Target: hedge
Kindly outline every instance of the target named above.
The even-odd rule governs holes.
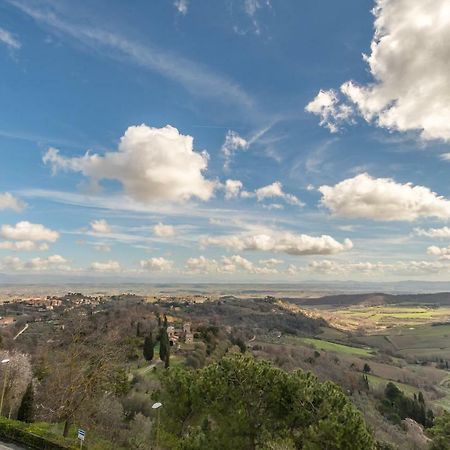
[[[78,448],[64,438],[59,436],[53,435],[44,429],[36,425],[8,419],[0,416],[0,439],[11,442],[23,445],[32,449],[39,450],[70,450]]]

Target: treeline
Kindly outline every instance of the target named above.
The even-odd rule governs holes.
[[[434,414],[432,410],[426,407],[425,401],[422,393],[414,394],[413,398],[407,397],[394,383],[390,382],[386,385],[384,393],[384,398],[381,400],[379,408],[382,413],[387,419],[396,424],[400,424],[402,419],[410,418],[427,428],[433,426]]]

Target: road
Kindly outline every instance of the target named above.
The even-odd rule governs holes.
[[[1,442],[0,443],[0,450],[26,450],[25,448],[16,446],[17,445],[12,444],[8,444]]]

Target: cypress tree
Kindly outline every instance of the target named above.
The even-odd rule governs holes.
[[[153,359],[154,355],[154,345],[152,335],[150,332],[149,336],[146,336],[144,342],[143,351],[143,355],[145,359],[145,360],[150,361]]]
[[[170,365],[170,346],[168,346],[167,349],[165,356],[165,360],[164,361],[166,370]]]
[[[161,332],[160,337],[160,359],[165,362],[166,358],[166,354],[171,350],[169,349],[170,345],[168,336],[167,331],[163,329]]]
[[[20,421],[29,423],[33,422],[34,392],[32,383],[31,381],[28,385],[23,397],[19,408],[18,413],[17,419]]]

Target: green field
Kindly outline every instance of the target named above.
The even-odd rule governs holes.
[[[301,342],[312,346],[318,349],[326,351],[330,351],[338,353],[342,353],[359,356],[366,357],[370,357],[373,353],[373,349],[369,348],[362,348],[349,346],[319,339],[311,338],[300,338]]]

